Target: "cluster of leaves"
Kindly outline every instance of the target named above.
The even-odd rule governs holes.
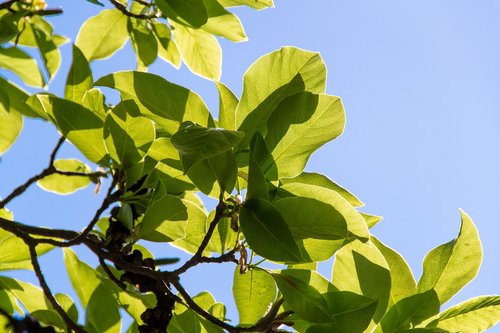
[[[238,98],[219,80],[220,72],[220,50],[212,33],[237,41],[245,38],[238,19],[224,8],[244,4],[260,8],[273,4],[269,1],[203,0],[157,0],[153,3],[134,1],[129,5],[113,0],[114,9],[106,9],[84,23],[73,47],[73,57],[63,98],[47,93],[29,94],[6,79],[0,79],[0,152],[6,151],[17,137],[23,116],[39,118],[50,123],[62,134],[46,168],[0,200],[0,270],[33,269],[42,288],[5,276],[0,276],[0,326],[9,327],[20,322],[58,332],[120,332],[122,325],[121,308],[135,320],[126,332],[232,332],[280,332],[287,326],[298,332],[314,333],[329,332],[481,332],[500,321],[500,296],[480,296],[441,312],[441,306],[476,276],[483,255],[476,228],[467,213],[461,212],[462,222],[459,237],[432,250],[425,258],[423,273],[417,283],[403,257],[370,234],[370,229],[382,218],[359,211],[363,202],[324,175],[303,171],[312,152],[342,134],[346,117],[340,98],[326,93],[326,67],[319,54],[288,46],[259,58],[244,74],[242,95]],[[105,198],[83,231],[41,228],[16,222],[6,206],[35,182],[45,190],[67,195],[94,182],[100,186],[103,178],[112,179]],[[60,63],[58,47],[65,39],[54,34],[34,1],[9,1],[0,7],[0,24],[11,27],[1,38],[10,46],[1,48],[0,67],[14,72],[28,84],[43,86],[45,81],[22,65],[34,62],[18,46],[37,46],[50,79]],[[229,324],[225,307],[207,291],[192,297],[183,287],[184,274],[194,266],[207,263],[225,263],[234,265],[233,291],[239,314],[239,325]],[[194,72],[213,79],[219,93],[219,117],[215,120],[198,94],[156,75],[142,72],[158,55],[178,66],[181,57]],[[74,301],[65,294],[52,295],[37,258],[55,247],[63,248],[68,275],[86,315],[82,321]],[[112,55],[130,38],[138,59],[138,71],[114,72],[95,80],[88,62]],[[170,244],[193,255],[175,269],[159,269],[172,259],[155,257],[142,245],[144,240]],[[96,269],[82,261],[69,246],[84,245],[97,255],[100,264]],[[56,159],[58,149],[69,140],[87,160]],[[335,257],[331,282],[317,271],[317,263]],[[121,99],[116,105],[108,105],[100,86],[119,91]],[[216,209],[208,213],[199,194],[219,199]],[[25,314],[29,315],[21,321],[14,314]]]

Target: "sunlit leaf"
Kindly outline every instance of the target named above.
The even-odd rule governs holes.
[[[28,85],[35,87],[45,87],[45,82],[36,62],[31,56],[16,47],[8,47],[6,48],[0,47],[0,68],[8,70],[14,73],[18,76]]]
[[[193,29],[177,23],[171,22],[174,31],[172,31],[181,55],[184,62],[191,71],[205,78],[219,81],[221,73],[222,53],[221,48],[216,38],[208,32],[198,29]]]
[[[52,174],[38,181],[37,184],[44,190],[58,194],[65,195],[73,193],[78,190],[87,187],[91,182],[91,178],[84,176],[68,176],[56,174]],[[59,159],[54,162],[54,166],[57,170],[84,173],[91,173],[92,169],[84,163],[75,159]]]
[[[97,15],[92,17],[83,23],[76,39],[76,44],[89,62],[97,59],[101,59],[109,57],[118,50],[123,47],[128,38],[127,23],[127,16],[123,15],[118,9],[107,9],[102,11]]]
[[[230,130],[236,130],[235,125],[235,111],[238,103],[238,99],[231,90],[222,83],[216,81],[215,83],[219,93],[219,127]]]
[[[261,9],[274,6],[273,1],[274,0],[218,0],[219,3],[225,7],[229,7],[245,5],[257,9]]]
[[[140,20],[134,18],[130,18],[128,22],[128,29],[130,36],[130,40],[136,54],[137,62],[137,70],[146,70],[148,66],[156,60],[158,52],[158,45],[157,40],[153,34],[151,30],[146,27],[146,23]]]
[[[208,14],[208,20],[201,28],[204,30],[213,34],[221,36],[233,41],[237,42],[246,40],[247,38],[242,25],[238,17],[224,9],[224,7],[216,0],[203,0]]]
[[[77,103],[81,103],[86,91],[92,88],[93,77],[88,61],[80,50],[76,45],[73,45],[73,60],[67,77],[65,89],[65,98],[69,100],[73,101]]]
[[[203,0],[157,0],[156,4],[158,7],[167,17],[172,19],[183,24],[190,25],[194,27],[199,27],[206,23],[208,18],[207,10],[205,7]]]
[[[461,210],[460,212],[462,220],[460,232],[457,238],[430,251],[425,257],[423,265],[423,273],[418,283],[418,290],[421,292],[431,289],[435,290],[442,305],[473,279],[476,275],[479,269],[482,258],[482,251],[481,244],[476,227],[469,216]]]
[[[162,59],[170,63],[177,68],[179,68],[181,61],[181,57],[177,46],[173,40],[171,34],[170,30],[166,24],[158,22],[151,22],[153,28],[152,32],[157,40],[158,48],[158,56]]]

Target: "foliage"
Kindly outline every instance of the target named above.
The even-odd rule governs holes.
[[[423,273],[417,283],[403,257],[370,234],[370,229],[382,218],[359,211],[363,203],[343,187],[323,175],[303,171],[312,152],[341,134],[346,120],[341,99],[326,93],[326,67],[319,54],[288,46],[261,57],[244,74],[242,95],[238,98],[220,81],[221,49],[214,34],[236,42],[247,39],[238,18],[225,8],[242,5],[260,9],[274,5],[271,0],[176,0],[136,1],[108,0],[113,8],[106,8],[83,24],[73,46],[73,56],[63,97],[44,92],[31,94],[7,79],[0,77],[0,154],[15,142],[25,117],[39,118],[52,124],[61,135],[46,168],[15,189],[0,202],[0,270],[32,269],[42,289],[6,275],[0,276],[0,324],[11,332],[120,332],[123,324],[120,310],[126,311],[134,320],[126,332],[278,332],[287,327],[306,333],[337,332],[482,332],[500,321],[500,297],[481,296],[444,310],[440,307],[474,278],[480,268],[482,252],[478,233],[470,217],[461,210],[461,227],[457,238],[430,251],[423,263]],[[0,4],[0,70],[12,72],[28,86],[44,87],[57,72],[62,59],[58,48],[69,40],[55,33],[45,17],[63,10],[47,8],[43,0],[10,0]],[[111,179],[105,198],[83,231],[44,228],[16,222],[7,205],[36,182],[44,190],[66,195],[92,184],[107,186],[106,178]],[[196,265],[221,262],[234,266],[233,292],[239,315],[239,325],[226,319],[226,308],[207,291],[192,297],[183,287],[184,274]],[[219,91],[220,107],[217,121],[197,93],[144,70],[158,57],[177,67],[182,61],[195,73],[213,81]],[[52,294],[37,258],[55,247],[63,248],[65,265],[81,306],[65,294]],[[137,56],[137,70],[112,73],[95,79],[89,62],[111,56],[129,40]],[[153,258],[142,240],[171,244],[193,255],[174,269],[160,269],[161,265],[175,263],[173,258]],[[90,267],[69,247],[84,244],[99,259],[99,267]],[[80,159],[55,159],[60,148],[68,140],[81,152]],[[317,263],[335,257],[331,282],[317,271]],[[106,104],[102,86],[118,91],[122,99],[114,105]],[[217,207],[207,214],[200,195],[217,198]],[[39,52],[43,67],[25,49],[34,48]],[[87,1],[104,7],[98,0]]]

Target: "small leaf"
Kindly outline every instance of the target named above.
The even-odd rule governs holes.
[[[286,262],[301,262],[302,258],[298,247],[285,221],[277,209],[269,202],[259,198],[254,198],[249,200],[246,200],[240,211],[240,225],[247,241],[250,246],[256,253],[265,258],[273,261]]]
[[[257,269],[253,269],[243,274],[240,274],[238,266],[235,270],[232,290],[238,311],[239,315],[239,325],[254,324],[265,314],[276,297],[276,285],[272,276],[267,272]]]
[[[155,139],[155,129],[152,121],[142,116],[136,117],[131,115],[139,113],[137,105],[132,100],[125,100],[116,105],[107,115],[104,125],[104,140],[107,151],[115,163],[123,168],[127,168],[140,162]]]
[[[73,193],[78,190],[87,187],[91,182],[91,178],[84,176],[68,176],[56,174],[52,174],[38,181],[36,185],[47,191],[63,195],[67,195]],[[85,173],[91,173],[92,169],[84,163],[75,159],[59,159],[54,162],[54,167],[60,171],[67,171]]]
[[[78,310],[74,302],[68,295],[60,293],[58,293],[54,295],[54,296],[57,301],[68,315],[74,322],[78,322]]]
[[[230,130],[236,130],[235,125],[235,112],[238,102],[238,100],[232,91],[222,83],[216,81],[215,83],[219,93],[219,127]]]
[[[185,63],[192,72],[208,79],[220,81],[222,57],[222,50],[216,38],[206,31],[198,29],[193,29],[177,23],[171,22],[171,26],[173,27],[173,34],[180,52]]]
[[[144,217],[140,226],[140,237],[147,240],[156,241],[169,242],[184,238],[186,235],[185,231],[188,220],[188,209],[185,203],[177,197],[168,194],[151,203],[145,212]]]
[[[81,27],[76,40],[76,45],[80,48],[86,59],[90,62],[97,59],[107,58],[124,46],[128,38],[127,23],[127,16],[123,15],[118,9],[107,9],[102,11],[97,15],[92,17],[85,21]]]
[[[256,145],[259,145],[259,140],[263,140],[257,133],[252,139],[249,157],[248,178],[247,193],[246,198],[249,199],[256,197],[263,198],[261,199],[269,200],[269,190],[267,185],[267,181],[261,168],[255,156]]]
[[[22,115],[16,111],[12,108],[11,110],[9,106],[5,107],[6,105],[4,97],[9,97],[5,95],[5,91],[0,91],[0,155],[7,151],[10,147],[16,140],[21,131],[23,126],[23,122]]]
[[[161,11],[169,18],[186,25],[190,25],[194,27],[199,27],[206,23],[208,18],[207,10],[205,7],[203,0],[157,0],[155,4],[156,4]]]
[[[470,217],[465,212],[460,211],[462,219],[460,232],[457,238],[432,250],[426,255],[423,265],[423,273],[418,283],[418,288],[419,292],[434,289],[439,297],[441,304],[447,301],[475,277],[479,269],[482,258],[482,253],[481,242],[476,228]]]
[[[137,70],[146,70],[149,65],[153,63],[156,59],[158,52],[158,44],[156,39],[152,32],[146,27],[146,23],[142,20],[140,20],[133,18],[129,18],[128,25],[128,29],[130,36],[130,40],[136,54],[137,62]]]
[[[158,22],[151,22],[152,28],[153,28],[152,32],[155,37],[157,41],[158,49],[158,56],[162,59],[170,63],[178,69],[181,64],[181,57],[177,46],[173,40],[171,34],[170,30],[166,24]]]
[[[48,22],[40,19],[35,19],[30,21],[32,22],[26,25],[26,29],[31,29],[33,34],[35,43],[39,50],[45,68],[48,74],[49,81],[56,74],[58,70],[61,63],[61,55],[57,45],[52,35],[52,28]],[[50,29],[46,29],[45,25],[49,25]]]
[[[229,7],[245,5],[251,7],[255,9],[261,9],[274,6],[273,1],[274,0],[218,0],[219,3],[225,7]]]
[[[0,47],[0,68],[8,70],[14,73],[22,79],[27,85],[35,87],[45,87],[45,81],[35,60],[25,52],[15,47],[8,47],[6,48]]]
[[[451,332],[483,332],[500,322],[500,296],[480,296],[468,300],[452,307],[438,315],[440,317],[426,326],[430,327],[436,327]]]
[[[77,103],[81,103],[86,91],[92,88],[92,84],[93,80],[92,73],[88,61],[80,50],[76,45],[73,45],[73,60],[67,77],[65,89],[65,98],[69,100],[73,101]]]
[[[48,121],[48,117],[43,110],[40,113],[34,110],[28,105],[27,100],[29,96],[26,92],[13,83],[7,80],[0,76],[0,112],[16,112],[29,117],[34,117],[43,119]]]
[[[241,132],[226,130],[218,128],[206,128],[198,125],[192,122],[186,122],[181,125],[178,132],[173,135],[171,141],[180,154],[183,167],[185,174],[196,163],[232,149],[241,139],[243,135]]]
[[[229,12],[216,0],[203,0],[208,14],[208,21],[200,28],[210,33],[221,36],[235,42],[245,41],[247,37],[242,26],[240,21],[237,16]]]

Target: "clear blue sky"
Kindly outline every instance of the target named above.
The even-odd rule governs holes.
[[[460,226],[459,207],[471,215],[477,226],[483,242],[484,260],[479,276],[449,303],[454,304],[473,296],[487,294],[500,294],[500,241],[500,218],[497,212],[500,204],[500,48],[498,40],[500,3],[496,1],[428,0],[410,1],[378,0],[335,1],[331,0],[277,0],[275,8],[258,12],[243,8],[235,9],[245,27],[250,41],[236,44],[222,40],[223,54],[223,82],[239,95],[242,87],[241,78],[247,67],[259,57],[284,45],[291,45],[320,52],[329,70],[327,92],[342,97],[347,115],[347,125],[343,135],[314,154],[307,166],[308,170],[321,172],[348,188],[366,204],[365,211],[385,217],[373,230],[374,234],[405,257],[418,279],[423,257],[431,249],[456,237]],[[10,206],[18,220],[28,223],[79,229],[90,219],[101,198],[88,189],[69,197],[60,197],[34,188]],[[52,127],[37,121],[28,121],[19,140],[3,158],[0,167],[0,195],[4,196],[14,187],[43,168],[58,137]],[[218,108],[218,93],[211,82],[195,76],[184,67],[178,71],[158,60],[149,70],[173,82],[184,85],[200,94],[215,115]],[[49,1],[51,7],[61,5],[67,14],[51,19],[57,30],[74,40],[81,22],[101,9],[83,0]],[[232,269],[215,266],[211,272],[203,271],[203,278],[192,274],[187,285],[190,293],[212,288],[217,299],[231,303]],[[94,79],[116,70],[134,68],[135,59],[129,45],[110,59],[94,62]],[[60,253],[56,252],[43,260],[53,290],[69,292]],[[65,62],[49,89],[61,95],[69,64],[71,48],[69,44],[63,47]],[[70,146],[66,144],[62,156],[75,156]],[[214,289],[210,279],[220,279]],[[493,328],[489,332],[500,332],[500,328]],[[165,246],[155,250],[165,253]]]

